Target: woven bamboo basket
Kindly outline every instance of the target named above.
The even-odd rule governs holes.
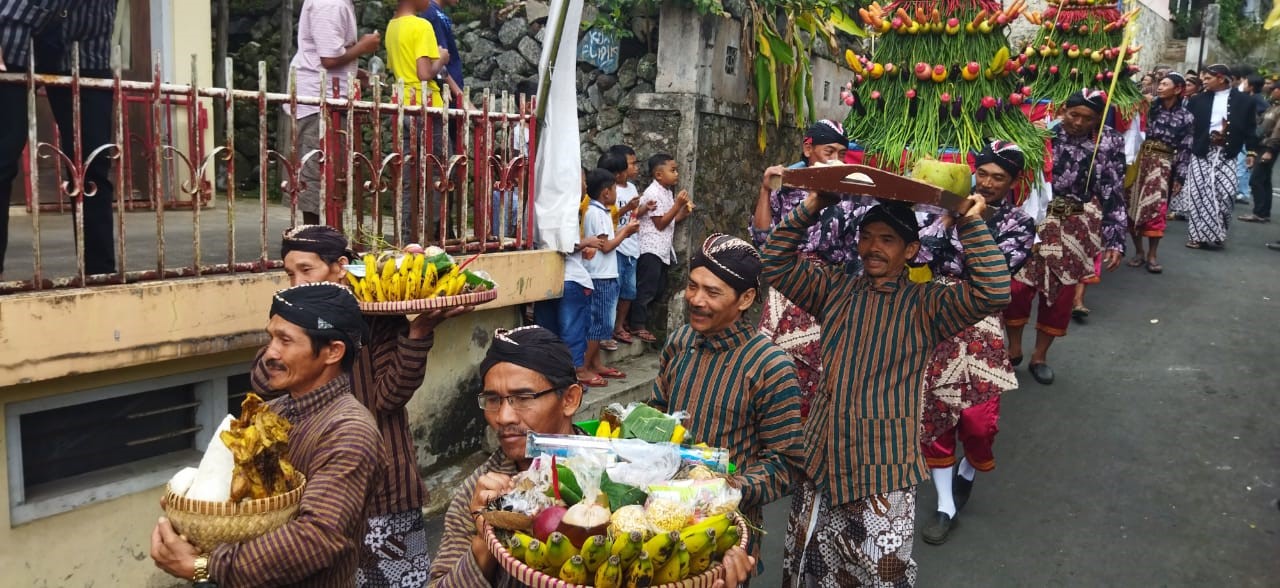
[[[504,544],[496,535],[492,526],[485,523],[485,535],[488,540],[490,550],[504,571],[517,581],[532,588],[590,588],[587,586],[567,583],[557,578],[543,573],[528,566],[511,555]],[[652,588],[709,588],[718,580],[724,577],[724,566],[717,562],[701,574],[689,577],[679,582],[657,585]],[[746,550],[749,539],[749,529],[741,517],[735,521],[741,536],[738,546]]]
[[[482,304],[497,299],[497,288],[488,290],[468,293],[451,296],[390,302],[358,302],[362,313],[373,315],[402,315],[417,314],[430,310]]]
[[[165,504],[166,516],[177,532],[202,551],[208,553],[221,544],[243,542],[263,535],[283,525],[296,515],[306,480],[301,472],[296,472],[297,487],[287,493],[263,499],[219,502],[199,501],[176,495],[166,485]]]

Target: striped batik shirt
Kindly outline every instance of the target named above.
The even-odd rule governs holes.
[[[433,344],[433,335],[423,339],[410,339],[408,335],[409,323],[404,316],[366,316],[365,320],[370,329],[371,341],[359,351],[352,368],[352,394],[373,413],[387,450],[388,460],[385,485],[380,493],[372,498],[370,516],[392,514],[420,509],[427,501],[427,491],[422,481],[407,411],[405,406],[424,381],[428,353]],[[268,397],[280,394],[269,390],[269,378],[260,352],[251,375],[252,387],[260,394]]]
[[[83,0],[67,11],[67,16],[62,26],[61,37],[63,45],[66,49],[62,69],[69,71],[71,66],[70,50],[74,43],[79,43],[79,67],[83,70],[111,70],[112,40],[117,8],[117,0]]]
[[[377,427],[370,413],[352,396],[349,377],[342,375],[301,397],[285,396],[270,401],[271,408],[293,424],[289,434],[289,459],[293,466],[307,477],[296,518],[275,530],[248,542],[220,545],[209,556],[209,575],[222,588],[273,586],[354,587],[366,526],[366,501],[381,485],[385,457]]]
[[[821,321],[823,378],[804,427],[805,471],[821,491],[827,492],[834,506],[916,485],[925,479],[926,468],[919,454],[920,393],[926,363],[935,344],[1007,306],[1009,299],[1009,276],[1005,260],[981,218],[965,218],[957,221],[970,281],[951,287],[931,283],[914,284],[903,270],[898,279],[878,286],[866,276],[855,277],[801,258],[797,253],[817,215],[801,204],[773,231],[762,252],[765,278],[787,298]]]
[[[662,352],[659,374],[654,384],[651,404],[665,412],[685,411],[689,413],[688,430],[693,441],[728,449],[731,461],[736,465],[743,495],[740,509],[757,524],[762,524],[761,507],[788,494],[791,484],[791,468],[802,467],[803,458],[799,384],[789,355],[742,319],[719,333],[704,337],[687,324],[671,334]]]
[[[29,59],[30,43],[33,36],[51,26],[58,26],[64,18],[67,11],[73,4],[72,0],[0,0],[0,48],[3,52],[3,61],[11,71],[21,71],[26,69]]]

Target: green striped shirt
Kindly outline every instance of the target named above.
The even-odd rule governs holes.
[[[1010,299],[1007,263],[981,219],[962,218],[958,230],[971,280],[954,287],[910,283],[904,270],[898,280],[877,287],[867,276],[854,276],[804,260],[796,253],[817,217],[802,205],[795,208],[773,232],[762,251],[765,279],[790,301],[819,319],[822,326],[821,352],[824,375],[804,430],[806,473],[836,506],[915,485],[926,479],[926,467],[919,453],[920,389],[929,354],[936,344],[1005,307]]]
[[[799,468],[803,462],[799,388],[792,361],[787,353],[745,321],[740,320],[721,333],[706,338],[687,325],[672,333],[662,353],[660,371],[654,385],[652,405],[665,411],[687,411],[690,415],[689,431],[695,441],[728,449],[742,485],[741,511],[757,523],[761,523],[761,507],[788,494],[791,483],[791,468]]]

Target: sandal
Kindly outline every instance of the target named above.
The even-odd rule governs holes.
[[[1134,256],[1131,260],[1127,262],[1127,266],[1135,268],[1142,267],[1147,261],[1141,256]]]
[[[604,378],[615,379],[623,379],[627,377],[625,373],[613,368],[608,368],[597,372],[599,376]]]
[[[632,332],[632,334],[637,338],[645,342],[652,343],[657,342],[657,338],[651,333],[645,329],[640,329]]]
[[[1201,249],[1202,245],[1198,242],[1192,241],[1188,241],[1185,246],[1191,249]]]
[[[1071,314],[1072,318],[1078,321],[1083,321],[1083,319],[1089,316],[1090,311],[1086,306],[1081,305],[1073,307]]]
[[[618,343],[614,340],[610,339],[608,340],[602,340],[599,344],[601,349],[609,351],[618,351]]]
[[[593,378],[585,380],[580,378],[578,380],[578,385],[589,387],[604,387],[608,385],[608,381],[604,378],[598,375]]]
[[[1159,263],[1148,261],[1147,264],[1147,270],[1149,273],[1158,274],[1162,273],[1162,267]]]
[[[624,329],[615,329],[613,337],[616,342],[626,344],[633,344],[634,340],[631,336],[631,334]]]

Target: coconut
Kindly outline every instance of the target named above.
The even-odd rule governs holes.
[[[972,176],[969,166],[965,163],[951,163],[930,159],[921,159],[913,167],[911,177],[961,196],[966,196],[971,192],[972,182]]]
[[[566,536],[574,546],[580,548],[589,536],[606,534],[611,518],[611,514],[608,508],[594,502],[583,501],[569,508],[560,521],[557,530]]]

